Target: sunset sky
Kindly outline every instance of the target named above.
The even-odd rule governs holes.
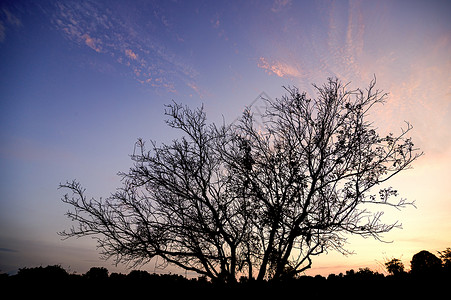
[[[128,273],[127,267],[100,260],[93,240],[89,238],[62,240],[56,233],[74,225],[63,214],[70,208],[60,200],[66,191],[56,189],[60,183],[77,178],[86,189],[89,197],[108,197],[120,184],[119,171],[127,171],[132,164],[130,159],[136,138],[168,142],[180,135],[165,125],[164,106],[174,100],[194,108],[204,104],[210,122],[232,122],[262,93],[273,99],[284,95],[283,86],[295,86],[315,97],[312,83],[322,84],[330,77],[337,77],[354,88],[365,88],[376,75],[378,88],[389,93],[386,105],[376,107],[370,116],[381,133],[399,133],[407,120],[413,125],[412,140],[425,153],[410,170],[400,173],[389,184],[398,190],[401,197],[416,201],[416,206],[400,210],[386,208],[384,218],[387,222],[399,220],[404,226],[385,235],[387,243],[350,236],[347,249],[356,253],[346,257],[333,252],[315,258],[308,275],[338,273],[365,267],[382,272],[385,259],[400,258],[409,270],[412,255],[425,249],[435,254],[451,245],[451,1],[295,1],[285,0],[261,1],[0,1],[0,272],[15,273],[18,268],[59,264],[72,272],[85,273],[91,266],[103,266],[112,272]],[[142,267],[150,272],[177,272],[174,268],[156,269],[158,262]]]

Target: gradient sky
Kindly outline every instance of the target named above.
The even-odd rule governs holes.
[[[88,238],[61,240],[57,233],[73,225],[63,214],[70,208],[60,201],[65,192],[56,188],[60,182],[77,178],[86,188],[88,197],[107,197],[120,183],[117,172],[127,170],[132,165],[129,156],[138,137],[167,143],[179,135],[165,126],[164,105],[174,100],[194,108],[204,103],[210,122],[232,121],[263,92],[271,98],[283,96],[283,85],[294,85],[314,96],[311,83],[321,84],[334,75],[354,88],[365,88],[375,74],[378,88],[390,93],[386,105],[375,108],[371,117],[381,132],[399,132],[406,119],[413,124],[412,141],[426,153],[414,165],[413,169],[401,173],[390,182],[406,199],[416,201],[417,208],[410,207],[400,211],[387,209],[384,218],[387,222],[399,220],[404,228],[385,235],[386,243],[351,236],[347,248],[356,254],[345,257],[334,252],[315,258],[309,275],[337,273],[366,266],[381,272],[385,259],[400,258],[409,270],[412,255],[424,249],[435,253],[451,245],[451,1],[227,1],[1,1],[0,10],[0,272],[15,272],[18,268],[59,264],[73,272],[83,273],[93,266],[104,266],[112,272],[129,272],[124,266],[99,260],[93,239]],[[157,261],[143,267],[150,272],[177,272],[173,269],[159,270]]]

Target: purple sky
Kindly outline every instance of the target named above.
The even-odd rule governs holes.
[[[121,183],[115,173],[128,170],[131,165],[129,155],[137,138],[168,142],[179,134],[166,128],[163,106],[174,100],[194,108],[204,103],[210,122],[232,121],[263,92],[274,99],[283,95],[283,85],[294,85],[314,96],[311,83],[321,84],[333,75],[355,87],[365,88],[375,74],[378,81],[377,87],[390,93],[387,104],[375,109],[372,119],[382,132],[398,132],[406,119],[414,125],[413,140],[426,154],[410,169],[390,182],[405,198],[416,201],[417,209],[409,208],[402,211],[386,211],[386,220],[401,220],[404,228],[385,235],[390,244],[352,237],[347,248],[357,253],[347,258],[333,252],[317,258],[308,274],[327,274],[367,266],[379,271],[385,258],[401,258],[408,269],[412,255],[424,249],[434,252],[451,246],[451,133],[451,1],[302,1],[276,0],[265,1],[1,1],[0,11],[0,272],[13,272],[22,267],[57,264],[83,274],[92,266],[106,266],[110,271],[127,272],[126,267],[99,260],[94,241],[88,238],[62,241],[56,232],[72,226],[64,214],[69,208],[59,200],[65,192],[57,189],[58,183],[77,178],[86,188],[90,197],[107,197]],[[168,272],[172,270],[154,270],[158,263],[144,267],[150,271]]]

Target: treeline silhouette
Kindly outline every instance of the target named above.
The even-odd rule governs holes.
[[[367,298],[373,299],[382,297],[386,298],[411,297],[440,295],[445,298],[449,295],[449,283],[451,283],[451,247],[439,253],[439,257],[427,251],[422,251],[416,254],[412,258],[409,272],[405,271],[401,261],[397,259],[393,259],[384,263],[389,275],[385,275],[366,267],[356,271],[352,269],[340,274],[331,274],[326,277],[320,275],[312,276],[299,276],[281,281],[262,281],[250,280],[246,277],[242,277],[234,284],[227,284],[209,281],[204,277],[193,278],[189,279],[181,275],[173,274],[152,274],[143,270],[133,270],[127,274],[117,273],[110,273],[105,267],[93,267],[84,274],[78,274],[70,273],[59,265],[51,265],[44,267],[21,268],[16,275],[0,274],[0,283],[4,291],[15,291],[15,296],[40,295],[71,296],[70,298],[90,296],[116,298],[135,296],[141,296],[161,293],[174,296],[203,295],[217,295],[227,293],[231,295],[245,295],[249,293],[256,295],[274,296],[283,293],[301,293],[305,296],[325,298],[335,296],[345,296],[349,298],[358,298],[365,294]]]

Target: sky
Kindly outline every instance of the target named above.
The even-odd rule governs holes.
[[[425,154],[408,170],[397,175],[390,183],[401,195],[417,205],[401,210],[385,209],[384,220],[388,222],[399,220],[403,227],[384,235],[384,242],[350,236],[347,248],[355,254],[346,256],[333,252],[316,257],[307,275],[338,273],[365,267],[382,272],[385,260],[398,257],[409,270],[411,257],[422,249],[435,253],[451,246],[451,20],[451,1],[422,1],[123,1],[1,1],[0,8],[0,272],[15,273],[19,268],[59,264],[70,272],[85,273],[92,266],[102,266],[113,272],[129,273],[127,267],[99,259],[94,240],[87,238],[62,240],[57,233],[74,225],[64,215],[70,208],[60,200],[66,192],[58,189],[58,184],[75,178],[86,188],[88,197],[107,197],[121,184],[117,172],[128,170],[133,165],[129,157],[138,138],[168,143],[180,134],[165,125],[164,105],[175,101],[193,108],[204,105],[209,122],[232,122],[240,116],[246,106],[253,104],[257,107],[259,94],[275,99],[284,95],[283,86],[295,86],[315,97],[312,82],[321,85],[330,77],[336,77],[354,88],[365,88],[373,78],[377,77],[377,88],[389,93],[386,103],[374,109],[370,117],[379,131],[399,133],[407,120],[415,127],[411,134],[413,141]],[[157,261],[142,267],[150,272],[185,273],[173,268],[159,269]]]

